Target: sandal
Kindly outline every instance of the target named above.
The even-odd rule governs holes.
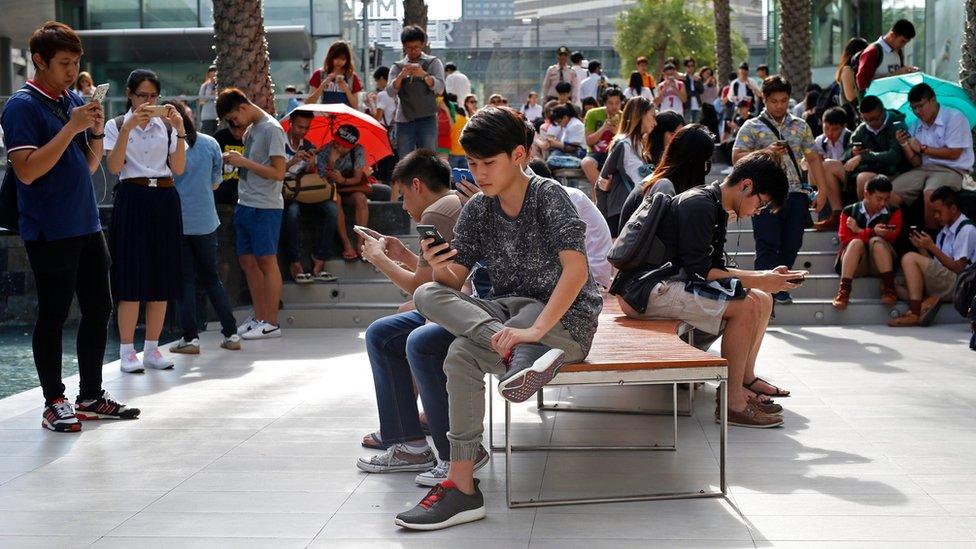
[[[743,384],[743,386],[758,395],[762,395],[770,397],[786,398],[790,396],[790,391],[782,390],[763,379],[757,376],[753,381],[747,384]],[[753,385],[760,381],[772,386],[776,393],[765,393],[752,388]]]
[[[337,276],[327,271],[324,270],[319,272],[314,275],[314,281],[319,282],[334,282],[338,280]]]
[[[313,277],[311,274],[302,272],[297,274],[293,275],[293,279],[295,283],[300,284],[307,284],[313,282]]]
[[[382,450],[388,449],[391,445],[384,444],[380,436],[379,431],[368,434],[364,437],[361,445],[365,448],[369,449]]]

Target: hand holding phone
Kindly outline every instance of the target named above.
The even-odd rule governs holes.
[[[429,250],[439,246],[448,245],[434,254],[434,257],[438,257],[444,254],[452,251],[446,240],[439,232],[435,226],[431,225],[417,225],[417,230],[422,243],[427,241],[427,249]]]
[[[110,87],[110,83],[105,83],[97,85],[93,94],[91,101],[95,103],[102,103],[104,100]]]
[[[353,225],[353,231],[367,239],[372,240],[378,240],[385,236],[367,227],[357,225]]]
[[[143,107],[149,115],[151,117],[163,117],[167,116],[168,112],[168,105],[148,105]]]

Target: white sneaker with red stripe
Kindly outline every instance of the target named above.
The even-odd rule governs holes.
[[[120,368],[122,372],[129,373],[143,373],[145,370],[142,362],[138,357],[134,350],[124,356],[120,357]]]
[[[174,363],[164,357],[158,349],[144,352],[143,357],[143,363],[145,367],[160,370],[172,369],[174,367]]]
[[[83,420],[114,419],[135,419],[140,415],[140,410],[136,408],[130,408],[119,402],[108,391],[103,390],[101,397],[97,399],[81,400],[76,401],[75,406],[77,419]]]
[[[79,432],[82,426],[74,412],[70,403],[62,397],[46,405],[42,413],[42,427],[55,432]]]

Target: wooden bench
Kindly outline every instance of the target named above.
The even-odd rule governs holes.
[[[679,337],[690,327],[678,320],[636,320],[624,316],[613,296],[607,296],[599,321],[599,326],[587,359],[581,363],[563,365],[548,386],[593,386],[672,385],[672,408],[665,413],[672,416],[672,444],[593,446],[540,445],[513,446],[511,439],[511,404],[505,400],[505,440],[503,446],[494,446],[492,396],[489,396],[489,436],[491,449],[506,451],[506,489],[509,508],[597,503],[714,497],[724,497],[727,491],[726,476],[727,412],[721,406],[720,427],[719,491],[708,489],[676,493],[645,494],[592,498],[514,500],[512,496],[512,452],[517,451],[587,451],[608,450],[677,451],[678,384],[692,384],[709,381],[718,382],[723,403],[727,398],[727,363],[725,359],[697,349]],[[538,395],[538,408],[546,410],[621,413],[659,414],[659,411],[572,407],[562,404],[545,406],[541,390]],[[494,391],[489,386],[489,395]]]

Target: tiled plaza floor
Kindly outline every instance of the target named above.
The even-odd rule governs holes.
[[[80,435],[55,434],[40,429],[39,389],[0,400],[0,547],[373,547],[492,547],[882,547],[975,547],[976,535],[976,354],[966,349],[967,329],[960,324],[923,329],[853,328],[770,329],[760,358],[761,374],[795,395],[781,401],[787,409],[785,428],[767,430],[730,429],[729,498],[719,499],[507,510],[504,493],[504,456],[499,454],[479,473],[489,506],[487,520],[434,533],[403,532],[393,525],[393,514],[416,504],[426,491],[413,484],[413,474],[367,475],[355,468],[361,436],[377,427],[371,377],[360,333],[354,330],[290,330],[283,339],[246,344],[244,353],[217,350],[215,333],[204,336],[204,353],[198,357],[177,357],[175,371],[123,376],[114,364],[106,367],[106,388],[144,412],[139,421],[88,423]],[[686,490],[716,485],[718,427],[712,421],[714,386],[698,391],[695,416],[680,418],[678,452],[596,454],[542,453],[516,455],[514,475],[520,497],[611,494],[620,490]],[[526,404],[515,409],[515,442],[545,441],[586,443],[667,440],[669,418],[539,412]],[[551,389],[548,397],[626,405],[666,399],[661,389]]]

